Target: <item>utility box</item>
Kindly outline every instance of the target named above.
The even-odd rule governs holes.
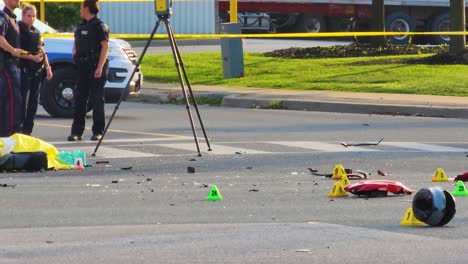
[[[221,51],[223,67],[223,72],[224,78],[237,78],[244,77],[244,68],[243,53],[242,38],[221,38]],[[220,34],[241,34],[241,23],[220,23]]]

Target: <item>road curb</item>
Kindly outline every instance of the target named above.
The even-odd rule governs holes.
[[[468,118],[468,108],[459,107],[420,106],[404,105],[370,104],[343,102],[312,101],[283,99],[265,98],[253,98],[233,96],[226,96],[223,100],[222,106],[228,107],[249,108],[255,108],[266,109],[277,108],[291,110],[330,112],[347,113],[370,114],[393,115],[416,116],[454,118]]]
[[[418,116],[425,117],[458,118],[468,118],[468,107],[455,107],[435,105],[421,105],[387,104],[383,102],[378,104],[372,103],[355,102],[351,100],[345,101],[339,101],[291,99],[286,99],[274,96],[262,97],[256,94],[244,94],[224,92],[219,92],[195,91],[195,96],[211,96],[222,97],[221,107],[269,109],[279,109],[305,111],[334,112],[341,113],[371,114],[388,115]],[[183,95],[181,91],[177,89],[148,89],[137,97],[128,99],[128,101],[133,102],[164,104],[179,103],[183,102]]]

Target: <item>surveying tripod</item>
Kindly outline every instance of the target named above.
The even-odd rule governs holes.
[[[165,14],[163,15],[158,15],[158,19],[150,36],[134,69],[131,74],[125,89],[123,91],[105,128],[101,138],[96,146],[92,156],[95,156],[98,149],[101,144],[112,121],[121,103],[125,99],[129,86],[129,85],[141,63],[148,48],[161,22],[165,24],[170,44],[182,91],[192,130],[198,154],[199,158],[201,155],[197,134],[196,132],[189,100],[186,89],[188,90],[193,101],[193,105],[196,111],[197,116],[207,144],[208,152],[212,150],[203,124],[198,107],[198,106],[187,76],[180,53],[175,40],[173,31],[169,21],[170,14]]]

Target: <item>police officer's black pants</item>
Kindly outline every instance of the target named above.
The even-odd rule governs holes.
[[[94,78],[94,74],[95,68],[84,65],[79,65],[78,74],[78,82],[76,96],[74,118],[72,126],[71,134],[80,136],[83,134],[85,127],[85,118],[87,110],[88,97],[93,106],[93,122],[92,131],[94,136],[98,134],[102,135],[104,130],[105,124],[104,101],[104,86],[107,80],[107,62],[103,68],[103,73],[101,78]]]
[[[15,133],[20,132],[21,128],[21,117],[22,113],[21,108],[21,101],[22,101],[20,89],[20,73],[19,69],[16,64],[6,64],[0,72],[0,137],[7,137]]]
[[[36,116],[38,105],[39,90],[41,80],[40,76],[41,72],[29,72],[27,68],[22,70],[21,71],[21,83],[22,105],[23,114],[22,133],[27,134],[31,134],[33,129],[34,124],[34,120]]]

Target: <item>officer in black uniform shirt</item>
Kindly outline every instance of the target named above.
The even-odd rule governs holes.
[[[16,132],[20,132],[21,128],[22,113],[21,108],[20,77],[20,72],[18,66],[19,58],[23,52],[20,48],[20,35],[19,30],[13,10],[19,6],[19,0],[4,0],[5,8],[0,13],[0,137],[7,137]]]
[[[91,140],[99,140],[102,136],[105,125],[104,102],[104,86],[107,79],[109,40],[109,27],[96,16],[99,11],[97,0],[86,0],[82,2],[80,9],[80,14],[84,21],[78,27],[75,32],[75,40],[73,50],[74,59],[78,67],[78,86],[75,94],[76,96],[74,119],[71,130],[71,134],[68,138],[68,141],[77,141],[82,140],[82,135],[85,128],[85,120],[88,97],[93,105],[93,118],[92,135]]]
[[[22,7],[22,20],[18,23],[20,30],[20,44],[21,48],[30,54],[23,55],[20,61],[21,81],[21,89],[23,102],[22,107],[23,112],[22,133],[29,135],[32,133],[35,118],[38,106],[39,88],[43,78],[44,70],[48,81],[52,78],[52,72],[45,52],[43,48],[43,41],[40,33],[33,25],[35,21],[37,12],[35,6],[28,4],[24,4]]]

